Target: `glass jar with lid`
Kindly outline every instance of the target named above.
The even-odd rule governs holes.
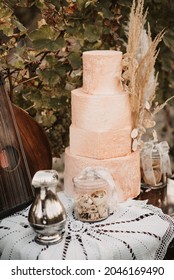
[[[152,189],[156,189],[163,188],[167,186],[167,178],[171,176],[171,167],[169,155],[169,146],[167,142],[168,141],[156,142],[150,141],[145,143],[143,148],[141,152],[141,171],[142,183],[142,187],[149,187]]]
[[[74,188],[75,194],[75,205],[74,209],[75,215],[78,220],[89,222],[93,222],[100,221],[107,218],[109,214],[109,208],[111,193],[111,188],[107,180],[101,177],[99,173],[95,172],[94,172],[90,170],[90,172],[82,173],[84,174],[74,178],[73,179]]]

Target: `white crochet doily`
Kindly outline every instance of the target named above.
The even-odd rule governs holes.
[[[73,209],[73,202],[65,196],[63,192],[59,192],[59,197],[66,209],[68,216],[64,232],[63,240],[57,244],[48,246],[35,243],[34,239],[36,234],[29,225],[28,220],[28,208],[4,219],[0,223],[0,249],[1,259],[19,259],[23,260],[28,259],[46,259],[63,260],[67,259],[72,260],[76,259],[79,260],[110,259],[125,260],[151,260],[149,259],[158,260],[163,259],[166,253],[169,244],[174,237],[174,220],[163,213],[160,209],[147,204],[147,201],[138,201],[132,200],[119,204],[116,210],[110,213],[109,217],[104,221],[93,223],[84,223],[75,219]]]

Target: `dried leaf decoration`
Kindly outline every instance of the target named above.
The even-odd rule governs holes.
[[[154,67],[155,63],[158,53],[157,47],[159,43],[162,39],[165,33],[164,29],[156,36],[154,40],[151,39],[150,25],[148,25],[148,29],[146,33],[145,27],[147,11],[143,14],[144,0],[137,0],[137,6],[135,0],[133,2],[130,14],[130,19],[128,29],[128,40],[126,52],[123,57],[123,71],[122,76],[124,89],[129,93],[130,97],[130,102],[132,114],[133,127],[133,131],[137,130],[137,135],[135,139],[134,133],[132,133],[133,137],[132,150],[136,150],[139,145],[140,147],[142,142],[141,137],[145,133],[147,128],[154,127],[155,123],[153,119],[154,115],[165,106],[168,100],[164,104],[160,105],[156,104],[154,106],[153,102],[156,96],[156,91],[158,74],[155,75],[155,71]]]

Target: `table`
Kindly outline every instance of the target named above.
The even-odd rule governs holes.
[[[30,226],[27,219],[28,215],[28,208],[17,213],[2,220],[0,224],[0,251],[1,259],[21,259],[23,260],[28,259],[32,260],[51,259],[57,260],[64,259],[93,260],[108,259],[129,260],[163,259],[170,243],[174,237],[174,221],[170,216],[165,214],[158,208],[147,204],[147,200],[129,200],[118,205],[114,211],[112,211],[107,219],[103,221],[95,223],[84,223],[75,219],[73,209],[73,201],[69,198],[61,191],[59,194],[59,198],[65,206],[68,216],[63,239],[60,243],[50,246],[35,244],[35,233]]]
[[[172,179],[168,179],[168,183],[166,188],[158,189],[142,189],[139,196],[138,195],[137,199],[144,200],[148,199],[148,203],[160,208],[166,214],[172,217],[174,217],[174,178]]]
[[[173,218],[174,218],[174,175],[173,178],[168,180],[167,188],[160,189],[154,190],[156,189],[142,189],[139,196],[136,198],[142,200],[147,199],[148,201],[148,203],[160,208],[163,212]],[[167,260],[174,260],[174,238],[169,245],[165,258]]]

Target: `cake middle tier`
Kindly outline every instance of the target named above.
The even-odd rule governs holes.
[[[116,95],[104,95],[100,96],[96,95],[89,95],[83,92],[82,88],[72,90],[71,99],[71,104],[72,124],[77,127],[91,131],[112,130],[117,130],[121,129],[125,127],[130,127],[132,126],[130,105],[129,98],[128,94],[122,92]]]
[[[124,156],[131,153],[131,126],[126,127],[121,129],[114,130],[96,131],[91,131],[79,128],[75,126],[71,125],[70,128],[70,152],[73,154],[86,157],[98,159],[103,159],[119,157]]]

